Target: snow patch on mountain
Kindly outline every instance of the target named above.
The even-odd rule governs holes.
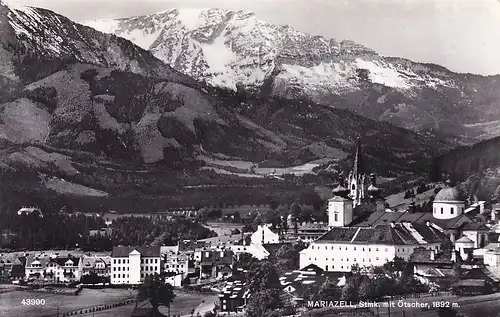
[[[194,9],[187,9],[177,10],[177,17],[185,27],[189,30],[195,29],[198,24],[200,16],[205,9],[198,9],[192,8]]]
[[[393,69],[390,65],[378,63],[374,61],[366,61],[358,58],[354,61],[356,66],[361,69],[367,69],[369,72],[369,77],[371,82],[394,88],[406,89],[410,89],[412,86],[410,82],[400,74],[397,70]]]

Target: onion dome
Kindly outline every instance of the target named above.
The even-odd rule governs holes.
[[[335,188],[334,188],[332,192],[334,196],[338,196],[346,198],[349,194],[350,193],[349,189],[343,186],[343,180],[341,179],[339,179],[339,185]]]
[[[463,194],[456,188],[451,186],[453,185],[449,179],[446,183],[446,187],[445,187],[438,192],[434,200],[436,202],[452,202],[463,201],[465,200]]]

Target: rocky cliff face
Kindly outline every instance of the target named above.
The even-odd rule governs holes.
[[[305,34],[288,26],[274,25],[260,19],[250,12],[215,9],[200,10],[188,9],[172,9],[151,15],[104,21],[90,21],[86,24],[99,30],[129,39],[172,67],[210,85],[236,90],[240,87],[257,91],[267,96],[278,96],[288,98],[307,98],[317,103],[339,108],[347,108],[374,119],[387,121],[419,132],[437,135],[459,142],[482,139],[498,135],[497,131],[485,127],[490,121],[500,119],[500,93],[494,87],[500,82],[500,76],[486,77],[454,73],[440,66],[417,63],[405,59],[382,57],[372,50],[351,41],[341,41]]]

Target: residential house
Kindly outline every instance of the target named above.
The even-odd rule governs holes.
[[[255,244],[251,243],[250,245],[231,245],[229,246],[236,258],[239,258],[241,254],[246,253],[250,254],[254,257],[260,260],[267,258],[270,254],[263,244],[259,244],[261,243]]]
[[[19,279],[23,279],[25,275],[25,271],[26,257],[9,254],[0,255],[0,277],[2,280]]]
[[[119,247],[114,247],[111,256],[111,284],[125,284],[134,285],[141,284],[146,276],[156,274],[160,274],[163,266],[160,251],[160,247],[149,247],[145,246],[137,247],[125,247],[121,246]]]
[[[188,276],[189,272],[189,259],[186,253],[176,252],[171,251],[163,255],[164,269],[163,269],[167,276],[167,283],[168,283],[174,286],[181,286],[184,279]]]
[[[409,262],[413,265],[414,271],[414,276],[424,284],[436,283],[444,279],[451,278],[457,274],[455,266],[455,263],[460,262],[460,256],[456,250],[437,251],[432,249],[419,248],[411,255]]]
[[[200,279],[218,279],[231,276],[232,275],[232,271],[234,259],[234,255],[232,251],[223,249],[221,250],[206,250],[201,252],[200,271]]]
[[[42,254],[28,257],[25,268],[25,275],[27,280],[54,283],[67,283],[79,281],[81,278],[81,261],[80,257],[75,257],[71,255],[61,257],[56,254]]]
[[[316,240],[323,235],[329,230],[328,224],[319,222],[321,223],[302,223],[297,229],[297,237],[302,241],[306,243],[310,243]]]
[[[280,278],[282,298],[295,306],[302,305],[305,301],[304,296],[311,290],[318,289],[327,279],[331,279],[339,288],[345,285],[345,277],[344,273],[338,273],[326,272],[315,265],[312,264],[302,269],[284,273]]]
[[[234,278],[226,282],[226,286],[219,295],[220,307],[220,311],[225,313],[229,312],[243,312],[246,306],[248,300],[251,294],[246,284],[242,279],[238,278]]]
[[[499,267],[500,269],[500,238],[499,238],[497,243],[490,243],[489,245],[484,248],[484,264],[489,266],[492,267]]]
[[[98,256],[83,256],[82,259],[82,276],[86,275],[95,274],[101,277],[110,277],[111,271],[111,260],[112,260],[110,256],[96,257]]]
[[[254,244],[271,244],[278,243],[280,242],[279,235],[270,230],[270,225],[259,225],[256,231],[251,236],[251,243]]]

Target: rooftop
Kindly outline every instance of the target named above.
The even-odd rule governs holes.
[[[151,247],[143,246],[138,247],[124,246],[114,247],[111,256],[114,257],[128,257],[131,252],[135,250],[139,252],[140,253],[142,257],[160,257],[160,246]]]

